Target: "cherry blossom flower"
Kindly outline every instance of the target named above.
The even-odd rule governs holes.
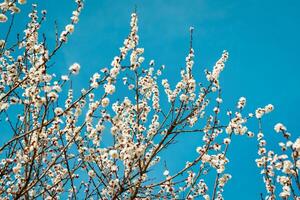
[[[7,17],[7,16],[1,13],[0,14],[0,23],[2,23],[6,22],[8,18]]]
[[[69,68],[69,70],[71,73],[77,75],[75,74],[79,74],[80,66],[78,63],[76,63],[72,64]]]

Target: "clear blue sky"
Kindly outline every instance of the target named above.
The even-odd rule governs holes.
[[[68,43],[57,57],[56,69],[62,72],[67,71],[67,67],[74,62],[79,62],[82,67],[81,75],[78,80],[73,83],[79,87],[84,81],[84,77],[89,76],[103,66],[108,66],[114,56],[118,54],[118,49],[127,35],[130,15],[136,4],[138,8],[141,46],[145,48],[145,56],[147,60],[155,59],[157,64],[165,64],[170,78],[175,80],[174,74],[179,74],[180,68],[184,66],[185,57],[188,51],[189,39],[188,28],[194,25],[194,45],[196,63],[195,67],[199,77],[203,76],[203,71],[205,67],[211,68],[219,57],[225,48],[229,51],[230,57],[221,78],[225,108],[233,108],[240,96],[246,96],[249,112],[257,107],[272,103],[275,107],[275,111],[264,119],[264,127],[267,137],[270,141],[270,147],[274,147],[279,138],[273,131],[274,123],[283,122],[294,136],[294,138],[299,136],[299,129],[300,109],[297,103],[300,101],[299,80],[300,66],[299,58],[300,50],[300,1],[296,0],[281,1],[277,0],[229,0],[169,0],[165,1],[159,0],[131,1],[117,0],[113,1],[107,0],[86,0],[85,7],[81,16],[80,21]],[[225,188],[225,199],[241,199],[248,200],[259,199],[259,194],[263,189],[262,181],[254,161],[256,157],[256,143],[255,139],[250,140],[244,137],[235,137],[229,152],[230,163],[227,169],[232,172],[233,178]],[[53,37],[53,21],[57,20],[61,28],[67,21],[74,5],[72,1],[49,0],[40,2],[39,8],[48,10],[49,17],[43,29],[49,38]],[[195,153],[194,149],[187,150],[187,147],[197,147],[197,141],[191,140],[184,140],[184,144],[173,147],[174,152],[178,148],[182,148],[175,156],[171,150],[165,155],[174,156],[170,161],[169,168],[176,170],[178,163],[187,161]],[[25,20],[24,15],[18,15],[17,20]],[[257,130],[254,125],[251,130]]]

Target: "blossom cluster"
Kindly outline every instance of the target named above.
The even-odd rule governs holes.
[[[291,139],[291,134],[287,132],[286,127],[282,123],[278,123],[274,126],[274,130],[278,133],[281,133],[283,138],[285,138],[285,142],[279,142],[279,146],[282,151],[277,153],[273,150],[267,150],[267,142],[263,133],[263,129],[260,129],[260,133],[257,135],[258,145],[259,146],[258,153],[259,157],[256,161],[258,167],[261,168],[261,174],[263,174],[263,180],[265,184],[266,190],[268,194],[265,198],[269,200],[276,198],[277,194],[280,198],[285,199],[293,198],[294,199],[300,199],[297,192],[300,188],[299,179],[300,157],[300,138],[298,138],[293,142]],[[281,188],[277,193],[278,187]]]

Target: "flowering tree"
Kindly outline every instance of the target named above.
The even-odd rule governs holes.
[[[181,80],[173,87],[163,75],[164,66],[156,67],[154,60],[145,65],[143,55],[144,49],[139,47],[138,20],[136,12],[131,15],[130,32],[120,49],[120,54],[114,57],[110,67],[101,69],[90,78],[90,86],[79,91],[73,91],[71,81],[80,71],[80,65],[75,63],[69,67],[69,73],[58,78],[49,69],[51,59],[63,47],[78,21],[84,3],[80,0],[75,0],[77,7],[72,13],[71,21],[63,31],[56,30],[55,46],[50,49],[45,37],[39,34],[40,28],[46,17],[46,10],[38,14],[37,5],[33,5],[29,17],[29,21],[23,35],[20,35],[14,44],[7,41],[13,22],[13,16],[21,11],[19,7],[27,0],[5,0],[0,6],[0,23],[10,23],[5,39],[0,40],[0,110],[2,134],[8,135],[0,148],[0,199],[59,199],[67,196],[71,199],[204,199],[223,199],[222,193],[231,176],[225,169],[228,162],[227,153],[232,137],[253,137],[257,135],[259,157],[256,162],[261,171],[267,192],[262,192],[261,199],[300,199],[299,169],[300,165],[300,138],[293,142],[285,126],[279,123],[275,127],[275,131],[281,133],[283,137],[278,153],[267,149],[262,128],[262,117],[274,109],[271,104],[245,115],[243,111],[247,101],[243,96],[238,100],[236,109],[227,112],[228,120],[220,122],[220,106],[223,102],[219,77],[228,58],[228,52],[224,51],[212,70],[205,70],[206,83],[197,82],[193,73],[194,55],[192,40],[193,27],[190,31],[191,37],[189,50],[186,60],[186,67],[180,74]],[[172,174],[167,170],[160,172],[162,176],[154,179],[149,175],[161,161],[161,152],[168,148],[182,134],[198,134],[202,139],[197,150],[198,156],[185,163],[178,163],[182,169]],[[252,118],[258,121],[259,130],[257,134],[248,130],[246,122]],[[118,88],[128,89],[128,96],[112,102]],[[111,140],[103,145],[103,135],[111,135]],[[213,177],[213,184],[209,185],[207,181]],[[80,94],[77,98],[75,92]]]

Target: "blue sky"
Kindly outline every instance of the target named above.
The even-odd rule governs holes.
[[[118,54],[118,49],[127,35],[129,27],[130,14],[137,4],[139,17],[140,45],[145,48],[145,54],[146,60],[155,59],[158,65],[165,64],[167,68],[166,73],[171,80],[178,80],[180,70],[183,66],[189,45],[189,27],[194,26],[195,71],[200,80],[204,78],[203,70],[207,68],[211,69],[223,50],[227,49],[230,53],[229,60],[221,77],[221,83],[223,90],[224,108],[233,108],[240,96],[245,96],[248,101],[247,110],[252,111],[257,107],[272,103],[276,110],[264,119],[264,128],[266,136],[270,142],[270,147],[276,148],[276,143],[280,138],[273,130],[274,123],[281,122],[285,124],[294,137],[299,137],[299,109],[300,94],[299,90],[300,82],[299,76],[300,32],[300,1],[296,0],[281,1],[277,0],[230,0],[180,0],[170,0],[166,1],[158,0],[132,1],[117,0],[113,1],[105,0],[86,0],[85,7],[81,16],[80,21],[69,41],[56,58],[56,69],[63,73],[67,71],[68,66],[74,62],[79,62],[82,67],[81,75],[73,83],[79,87],[84,83],[84,78],[91,75],[101,67],[110,65],[112,58]],[[243,199],[248,200],[258,199],[263,187],[259,173],[254,161],[256,157],[256,140],[242,137],[235,137],[229,151],[230,164],[227,169],[233,173],[233,178],[228,184],[224,193],[226,199],[240,199],[243,194]],[[74,5],[72,1],[51,0],[39,2],[39,8],[48,10],[48,19],[43,28],[49,39],[54,37],[53,31],[53,21],[57,20],[61,29],[65,25],[69,18]],[[185,140],[185,144],[173,148],[183,148],[175,157],[171,151],[165,154],[173,157],[168,165],[176,170],[178,163],[187,161],[194,152],[184,147],[197,146],[195,141]],[[25,15],[18,15],[17,20],[25,22]],[[14,32],[23,27],[19,26],[15,28]],[[255,131],[256,127],[250,127]]]

